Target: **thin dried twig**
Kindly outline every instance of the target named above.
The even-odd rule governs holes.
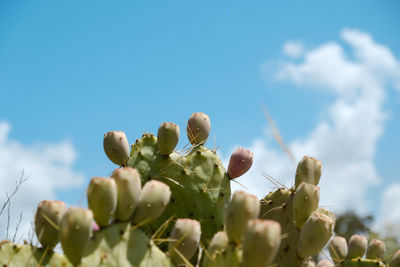
[[[24,178],[25,174],[23,169],[22,172],[20,179],[16,181],[16,184],[13,192],[9,195],[8,195],[7,191],[6,194],[7,198],[5,202],[0,210],[0,216],[3,213],[4,209],[8,206],[11,199],[19,190],[21,186],[30,176],[29,174],[26,178],[25,176]]]
[[[23,169],[20,177],[15,183],[15,187],[12,193],[8,195],[8,192],[5,192],[6,196],[6,200],[1,207],[0,212],[0,217],[6,208],[7,208],[7,217],[6,234],[6,238],[7,240],[9,236],[9,232],[11,217],[11,209],[10,211],[11,201],[12,197],[19,191],[22,184],[28,179],[30,175],[29,175],[25,177],[25,174]],[[14,234],[13,239],[13,243],[15,240],[15,238],[22,219],[22,213],[21,211],[19,221],[17,224]]]
[[[9,229],[11,216],[10,209],[10,202],[9,200],[7,207],[7,219],[6,234],[6,238],[8,241]],[[6,194],[7,198],[9,197],[7,193]]]
[[[21,224],[23,212],[21,210],[18,222],[16,226],[12,241],[13,242],[15,242],[16,237],[20,224]]]
[[[263,112],[271,128],[274,138],[284,152],[289,156],[290,160],[294,163],[296,163],[296,160],[293,154],[289,148],[285,143],[272,117],[268,111],[265,105],[263,105]]]

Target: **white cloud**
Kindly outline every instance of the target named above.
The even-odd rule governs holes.
[[[41,200],[48,199],[56,199],[56,194],[57,190],[65,190],[82,185],[84,178],[82,174],[78,173],[73,170],[73,164],[76,159],[76,151],[70,142],[66,141],[52,144],[48,143],[40,143],[28,146],[9,138],[9,134],[11,127],[9,123],[0,121],[0,204],[4,203],[6,199],[5,192],[11,193],[14,190],[16,181],[21,177],[22,171],[29,176],[28,180],[22,184],[21,188],[14,196],[11,200],[11,210],[10,233],[9,238],[12,238],[13,233],[19,217],[19,213],[23,211],[23,218],[18,234],[18,238],[27,238],[28,231],[31,229],[31,224],[37,205]],[[0,217],[0,237],[4,239],[6,235],[7,215],[7,211],[6,209]]]
[[[381,206],[380,207],[381,213],[379,224],[384,227],[391,227],[395,226],[399,227],[398,223],[400,219],[400,209],[396,209],[396,205],[394,205],[394,203],[398,203],[398,199],[400,194],[400,184],[398,183],[394,183],[387,187],[382,196]]]
[[[323,162],[323,174],[321,180],[321,205],[335,211],[354,208],[362,212],[368,212],[368,198],[367,191],[382,181],[374,164],[374,157],[378,140],[382,136],[388,115],[383,108],[388,85],[394,85],[400,81],[400,63],[388,48],[375,42],[369,34],[356,30],[344,29],[341,34],[343,41],[350,46],[353,55],[348,56],[343,45],[337,42],[328,42],[304,53],[304,59],[298,63],[291,61],[280,62],[275,69],[274,77],[281,81],[290,82],[300,87],[311,87],[317,90],[329,90],[334,96],[333,102],[321,111],[322,118],[309,133],[306,138],[291,140],[288,144],[298,161],[304,155],[314,156]],[[260,197],[266,194],[270,190],[269,183],[259,174],[264,171],[288,185],[292,185],[296,166],[292,164],[284,153],[271,147],[272,137],[267,135],[265,139],[256,139],[250,149],[254,151],[255,159],[254,166],[251,171],[238,181]],[[237,185],[233,185],[233,189],[242,189]]]
[[[288,56],[294,58],[298,58],[303,55],[304,49],[303,45],[301,42],[297,41],[289,41],[285,43],[283,47],[283,53]]]

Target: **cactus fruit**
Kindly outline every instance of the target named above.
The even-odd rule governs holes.
[[[169,244],[169,251],[170,257],[173,262],[178,265],[184,265],[189,262],[192,257],[198,248],[200,243],[201,231],[200,223],[198,221],[189,219],[178,219],[175,224],[170,236],[171,241]]]
[[[348,248],[346,239],[340,236],[334,236],[336,237],[332,238],[328,246],[329,252],[333,261],[337,264],[342,261],[347,257],[348,252]]]
[[[352,235],[349,241],[348,248],[348,258],[352,259],[361,258],[362,258],[365,253],[366,253],[367,247],[367,240],[364,236],[356,235]]]
[[[247,228],[243,241],[243,265],[250,267],[265,267],[269,265],[274,259],[279,248],[281,240],[281,228],[278,222],[268,220],[264,220],[257,219],[249,221]]]
[[[375,239],[371,239],[368,245],[366,256],[367,259],[382,259],[383,255],[385,251],[385,244],[383,241]]]
[[[129,167],[122,167],[117,169],[113,172],[111,176],[115,181],[117,189],[117,205],[114,217],[119,221],[128,221],[132,216],[135,209],[136,209],[141,191],[141,179],[139,174],[137,170],[133,168]]]
[[[248,171],[252,165],[254,156],[252,152],[246,149],[242,148],[237,148],[233,153],[230,158],[230,159],[227,172],[230,179],[233,179],[238,177],[242,175]]]
[[[52,201],[44,200],[39,203],[35,216],[35,228],[36,234],[42,246],[46,248],[52,249],[56,246],[60,239],[59,234],[59,229],[62,218],[66,210],[65,202],[59,201]]]
[[[217,252],[223,251],[228,245],[229,241],[228,237],[227,232],[223,231],[219,231],[221,232],[217,232],[213,237],[207,249],[209,255],[213,255]]]
[[[117,205],[117,190],[116,185],[114,179],[98,177],[93,177],[91,180],[87,190],[87,196],[89,209],[91,209],[95,220],[100,227],[103,227],[108,225],[115,212]]]
[[[159,153],[162,155],[168,155],[173,152],[173,151],[178,143],[180,134],[180,131],[179,126],[173,123],[167,122],[165,122],[160,125],[157,136],[158,142],[157,142]]]
[[[313,185],[317,185],[319,182],[321,175],[321,171],[322,165],[320,161],[312,157],[306,156],[304,156],[297,166],[295,178],[295,188],[297,189],[301,182],[305,182]]]
[[[242,191],[236,191],[233,195],[230,205],[228,206],[226,218],[226,230],[230,241],[237,244],[241,243],[241,239],[246,231],[248,221],[258,218],[260,210],[259,202],[256,196],[246,193]]]
[[[149,223],[158,217],[159,217],[166,207],[169,201],[171,196],[171,192],[169,187],[165,184],[156,180],[152,180],[145,184],[141,192],[136,211],[133,217],[133,222],[136,224],[144,225]]]
[[[208,137],[211,129],[210,119],[209,119],[208,115],[205,114],[201,112],[196,112],[198,113],[193,113],[190,117],[187,124],[187,134],[189,141],[192,145],[200,145],[204,144]]]
[[[114,163],[121,166],[125,166],[127,161],[129,158],[129,144],[126,136],[124,132],[120,131],[109,131],[111,132],[107,132],[104,136],[103,144],[104,150],[108,158]]]
[[[390,262],[389,266],[392,267],[400,267],[400,250],[396,251],[396,252],[390,261]]]
[[[294,195],[293,204],[293,217],[297,227],[302,228],[304,224],[314,211],[317,209],[319,201],[319,195],[320,191],[318,187],[315,185],[302,182],[298,187]]]
[[[334,219],[317,210],[310,217],[304,225],[300,233],[298,246],[297,251],[298,255],[303,258],[307,258],[318,254],[324,247],[329,240],[333,233]]]
[[[93,215],[92,211],[88,210],[78,207],[70,207],[65,213],[61,221],[60,228],[60,235],[61,243],[64,253],[69,260],[73,264],[79,264],[83,255],[83,252],[87,245],[89,241],[92,231],[92,225]]]

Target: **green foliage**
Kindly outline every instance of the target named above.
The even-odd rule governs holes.
[[[369,215],[365,216],[361,216],[357,215],[354,211],[348,211],[341,214],[337,215],[336,222],[334,230],[335,234],[343,237],[348,240],[353,234],[360,234],[367,235],[371,233],[371,225],[373,222],[373,216]]]

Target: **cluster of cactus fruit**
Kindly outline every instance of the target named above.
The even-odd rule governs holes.
[[[151,266],[256,267],[279,266],[286,267],[316,266],[310,258],[321,252],[332,236],[335,219],[332,213],[318,207],[319,197],[319,181],[321,174],[321,163],[314,158],[304,157],[297,167],[294,188],[281,187],[260,201],[255,196],[242,191],[236,191],[231,197],[230,182],[248,171],[253,163],[253,153],[240,147],[231,156],[227,171],[215,151],[204,147],[211,128],[209,117],[203,113],[193,113],[188,120],[186,132],[191,146],[180,153],[175,150],[179,140],[180,130],[176,124],[165,122],[160,125],[157,136],[147,133],[130,146],[124,132],[112,131],[104,135],[104,150],[109,159],[119,166],[110,177],[92,177],[87,190],[88,208],[74,207],[67,208],[63,202],[45,200],[39,203],[35,217],[35,231],[41,246],[37,248],[31,244],[15,244],[7,240],[0,243],[0,264],[7,267],[16,266]],[[365,238],[354,235],[348,243],[342,237],[334,237],[329,244],[329,250],[334,263],[325,260],[318,262],[317,266],[379,266],[400,267],[400,252],[394,255],[386,266],[382,261],[384,243],[373,239],[368,246]],[[64,255],[53,250],[60,241]],[[367,259],[361,258],[367,251]]]

